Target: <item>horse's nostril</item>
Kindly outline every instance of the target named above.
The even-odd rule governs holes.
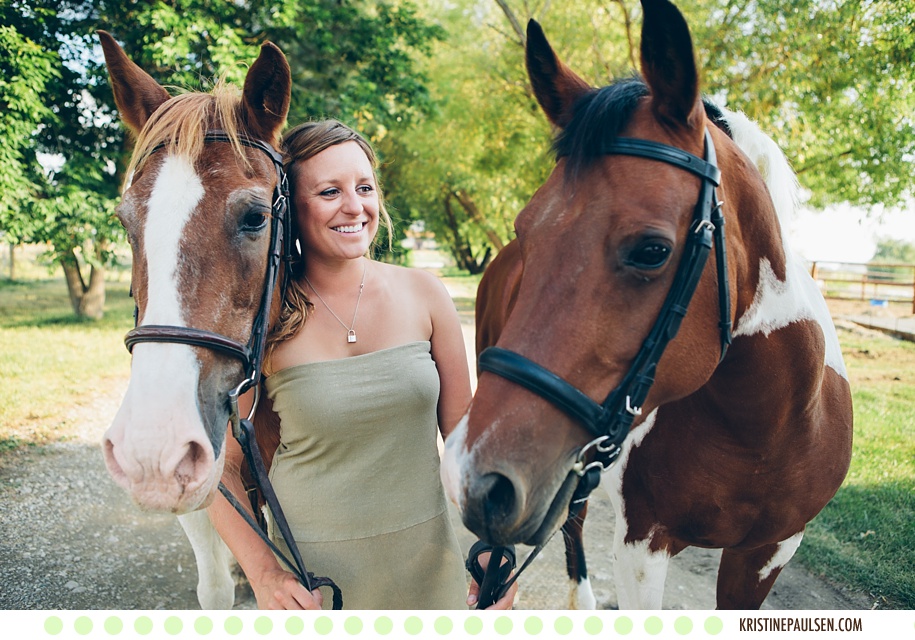
[[[480,480],[482,492],[480,493],[483,513],[489,522],[503,522],[514,517],[516,501],[516,495],[513,483],[506,477],[497,473],[489,473]]]

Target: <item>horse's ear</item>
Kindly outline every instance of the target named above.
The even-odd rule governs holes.
[[[285,124],[289,108],[291,91],[291,72],[286,58],[280,49],[272,43],[266,42],[262,45],[260,55],[248,71],[244,84],[243,95],[246,122],[252,134],[256,137],[275,144],[278,140],[280,132]]]
[[[123,50],[109,33],[99,30],[97,33],[103,50],[114,96],[116,105],[124,123],[136,134],[141,130],[154,111],[170,97],[163,87],[131,60],[127,56]]]
[[[591,91],[591,87],[559,60],[546,38],[540,25],[534,20],[530,20],[527,29],[526,52],[526,65],[534,93],[540,105],[551,122],[561,128],[565,127],[571,119],[574,103],[583,95]]]
[[[643,76],[651,89],[653,110],[660,119],[675,125],[697,126],[701,119],[702,108],[699,96],[699,80],[692,41],[687,23],[678,9],[669,0],[642,0],[643,20],[641,47],[641,60]]]

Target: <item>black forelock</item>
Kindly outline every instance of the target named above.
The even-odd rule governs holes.
[[[582,96],[574,105],[572,118],[565,128],[560,131],[553,142],[553,150],[557,158],[567,157],[568,169],[573,175],[602,155],[604,144],[616,138],[635,110],[641,98],[650,94],[649,89],[640,76],[632,76],[617,81],[612,84],[590,92]]]
[[[567,175],[576,175],[595,159],[603,155],[604,146],[617,137],[628,122],[641,99],[650,94],[650,89],[638,74],[615,81],[608,86],[586,93],[574,105],[572,118],[566,127],[559,132],[553,142],[553,150],[557,159],[567,157]],[[731,137],[731,132],[724,114],[715,104],[704,98],[703,105],[709,119]]]

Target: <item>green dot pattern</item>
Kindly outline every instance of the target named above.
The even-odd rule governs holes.
[[[137,633],[141,635],[147,635],[152,632],[153,626],[152,620],[148,617],[144,616],[139,616],[141,617],[137,618],[134,624],[134,628]]]
[[[46,633],[50,635],[57,635],[62,632],[64,627],[63,622],[58,616],[51,616],[45,620],[44,627]]]
[[[600,618],[596,616],[589,616],[584,622],[584,631],[590,635],[597,635],[601,633],[603,629],[603,624]]]
[[[176,616],[169,616],[165,621],[163,626],[165,631],[170,635],[177,635],[181,632],[183,628],[183,624],[180,618]]]
[[[415,636],[422,633],[423,627],[422,620],[417,616],[409,616],[404,623],[404,630],[407,634]]]
[[[450,634],[454,627],[453,623],[449,617],[445,616],[441,616],[437,618],[434,624],[434,629],[438,635],[446,635]]]
[[[357,635],[362,632],[363,626],[362,620],[358,617],[354,616],[350,616],[345,620],[344,625],[344,629],[348,635]]]
[[[120,618],[113,616],[109,616],[104,623],[104,629],[108,635],[116,635],[120,633],[123,629],[123,623]]]
[[[690,633],[693,628],[693,624],[691,619],[685,616],[679,616],[674,622],[674,628],[676,632],[680,635],[686,635]]]
[[[660,634],[663,629],[663,623],[659,617],[655,616],[650,616],[645,620],[644,625],[645,630],[648,634],[652,635],[656,635]]]
[[[542,632],[543,628],[543,623],[540,618],[535,616],[531,616],[526,619],[524,623],[524,630],[530,635],[537,635]]]
[[[224,628],[227,633],[231,635],[237,635],[241,632],[243,628],[243,624],[240,618],[236,616],[231,616],[227,618],[224,624]]]
[[[712,613],[672,611],[651,613],[606,611],[592,612],[417,612],[297,612],[161,612],[58,612],[25,611],[15,612],[26,628],[20,629],[17,620],[4,632],[12,632],[11,637],[47,638],[62,637],[112,638],[163,637],[197,638],[234,636],[243,637],[287,638],[292,637],[313,638],[326,637],[332,640],[359,638],[460,638],[477,637],[481,638],[598,637],[668,638],[685,637],[704,639],[723,637],[726,628],[733,630],[738,619],[734,612]],[[915,611],[912,615],[890,622],[901,635],[915,628]],[[883,612],[858,611],[855,615],[864,619],[865,629],[872,616],[880,616]],[[875,626],[887,632],[887,621],[884,616]]]
[[[614,630],[621,635],[627,635],[632,632],[634,625],[633,621],[627,616],[621,616],[614,621]]]
[[[475,616],[469,616],[465,621],[464,627],[466,632],[471,635],[477,635],[481,633],[483,629],[483,622],[479,617]]]
[[[285,626],[286,631],[291,635],[298,635],[303,633],[305,626],[304,622],[301,617],[296,616],[292,616],[286,621]]]
[[[377,618],[374,624],[375,631],[380,635],[386,636],[392,632],[394,628],[393,622],[388,616],[382,616]]]
[[[87,616],[81,616],[75,620],[74,625],[74,631],[78,634],[83,635],[87,635],[92,632],[93,626],[91,619]]]
[[[212,620],[208,617],[204,616],[200,616],[195,620],[194,625],[194,630],[200,635],[204,636],[208,634],[213,630],[214,626]]]
[[[723,622],[718,616],[712,616],[707,618],[704,624],[705,631],[711,635],[715,635],[720,634],[723,629]]]
[[[260,635],[266,635],[270,634],[273,629],[273,622],[269,617],[265,616],[260,616],[255,620],[254,625],[254,631]]]

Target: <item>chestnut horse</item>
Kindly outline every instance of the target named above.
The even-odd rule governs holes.
[[[550,121],[558,127],[556,169],[516,219],[516,258],[500,268],[516,272],[495,288],[513,296],[512,306],[501,300],[492,314],[504,325],[488,334],[497,346],[481,353],[478,385],[471,409],[446,442],[442,472],[446,488],[468,528],[492,544],[541,544],[564,522],[580,479],[601,471],[616,514],[614,571],[620,608],[660,608],[669,559],[688,546],[722,548],[716,596],[719,608],[758,608],[800,543],[806,525],[834,495],[849,469],[852,433],[852,406],[846,371],[826,303],[801,262],[785,245],[776,208],[786,194],[770,192],[754,161],[707,115],[700,98],[698,72],[688,26],[679,11],[666,0],[643,0],[641,75],[595,91],[559,61],[536,22],[529,24],[525,58],[535,95]],[[787,166],[766,168],[785,174]]]
[[[199,574],[198,595],[203,608],[229,608],[234,600],[234,583],[229,572],[230,554],[202,510],[214,499],[222,472],[232,396],[257,383],[262,332],[277,315],[279,296],[271,295],[278,271],[278,207],[285,202],[281,157],[276,151],[289,107],[291,81],[288,63],[279,48],[267,42],[247,74],[242,92],[222,83],[211,93],[188,93],[173,97],[130,59],[107,32],[99,32],[119,114],[137,140],[127,185],[116,213],[126,229],[133,256],[132,289],[137,305],[137,328],[127,336],[133,353],[128,390],[102,444],[109,473],[141,508],[178,514],[196,554]],[[276,442],[259,447],[270,458]]]

